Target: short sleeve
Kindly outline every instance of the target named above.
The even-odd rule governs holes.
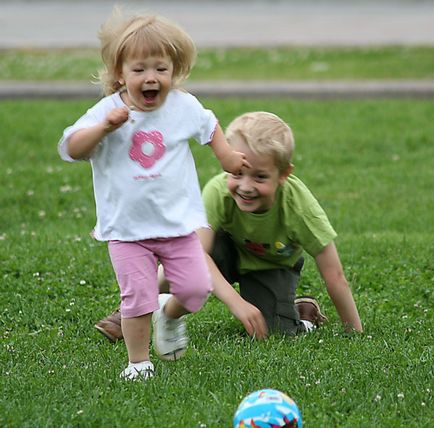
[[[310,255],[314,257],[322,251],[331,241],[335,239],[337,235],[330,223],[326,214],[318,203],[314,202],[307,207],[302,218],[299,219],[299,225],[297,229],[298,238],[302,246]]]
[[[283,216],[287,230],[291,231],[290,233],[291,239],[299,245],[309,254],[314,257],[337,236],[325,212],[317,200],[314,196],[301,180],[291,174],[286,180],[282,194],[281,204],[284,212]]]
[[[193,137],[199,144],[203,145],[208,144],[212,141],[216,128],[218,124],[218,121],[214,113],[210,110],[203,107],[203,106],[193,95],[189,94],[190,98],[189,102],[191,106],[192,112],[194,112],[195,121],[196,125],[196,130]]]
[[[109,107],[111,109],[115,107],[108,98],[104,98],[91,108],[81,117],[72,125],[68,127],[64,130],[63,134],[58,144],[58,152],[62,160],[69,162],[75,162],[76,160],[70,157],[68,150],[68,141],[72,134],[81,129],[89,128],[90,127],[105,120],[105,119]]]

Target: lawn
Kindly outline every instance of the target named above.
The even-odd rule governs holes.
[[[86,162],[71,165],[60,161],[55,148],[62,131],[95,101],[5,101],[0,104],[0,302],[0,358],[1,362],[0,427],[160,427],[205,428],[230,427],[235,408],[247,393],[266,387],[281,389],[298,402],[306,427],[431,427],[434,416],[432,402],[433,272],[434,104],[429,101],[396,100],[319,102],[315,101],[270,100],[252,101],[203,99],[204,104],[215,111],[224,127],[237,114],[251,110],[270,110],[291,124],[296,137],[295,171],[321,202],[339,235],[336,242],[365,327],[364,334],[345,334],[311,260],[307,259],[298,292],[316,295],[330,322],[312,334],[291,338],[273,337],[263,342],[252,341],[223,305],[212,297],[201,312],[187,319],[191,345],[185,357],[176,363],[159,361],[153,352],[157,376],[146,384],[122,382],[118,377],[127,360],[124,343],[112,345],[93,328],[94,323],[118,305],[118,291],[105,246],[88,237],[95,221],[90,169]],[[192,145],[202,186],[219,168],[209,149]]]
[[[257,48],[245,49],[205,49],[199,51],[197,61],[191,75],[191,80],[213,80],[228,79],[255,80],[259,79],[290,80],[298,80],[369,79],[373,80],[392,79],[434,79],[434,47],[412,47],[392,46],[386,47],[335,48],[288,48],[282,47],[265,49]],[[59,49],[55,50],[0,50],[0,80],[92,80],[102,66],[98,51],[91,49]]]

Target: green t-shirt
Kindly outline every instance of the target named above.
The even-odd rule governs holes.
[[[314,257],[336,237],[336,233],[332,227],[325,213],[315,198],[304,184],[294,175],[289,176],[283,186],[279,186],[274,203],[270,210],[264,213],[257,214],[244,212],[238,208],[227,187],[227,173],[222,173],[212,178],[205,186],[202,194],[210,226],[216,231],[221,228],[231,235],[239,254],[240,264],[239,268],[241,273],[258,270],[286,267],[292,267],[299,258],[304,250]]]

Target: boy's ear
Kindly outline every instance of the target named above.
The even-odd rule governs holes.
[[[289,175],[293,172],[294,166],[292,163],[280,174],[279,180],[279,184],[282,185],[284,185],[283,184]]]

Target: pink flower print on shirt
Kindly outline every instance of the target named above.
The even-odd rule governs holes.
[[[164,155],[166,149],[163,140],[163,135],[158,131],[144,132],[146,131],[138,131],[134,133],[132,140],[133,143],[130,149],[129,154],[130,158],[140,164],[144,168],[151,168],[155,163],[159,159]]]

